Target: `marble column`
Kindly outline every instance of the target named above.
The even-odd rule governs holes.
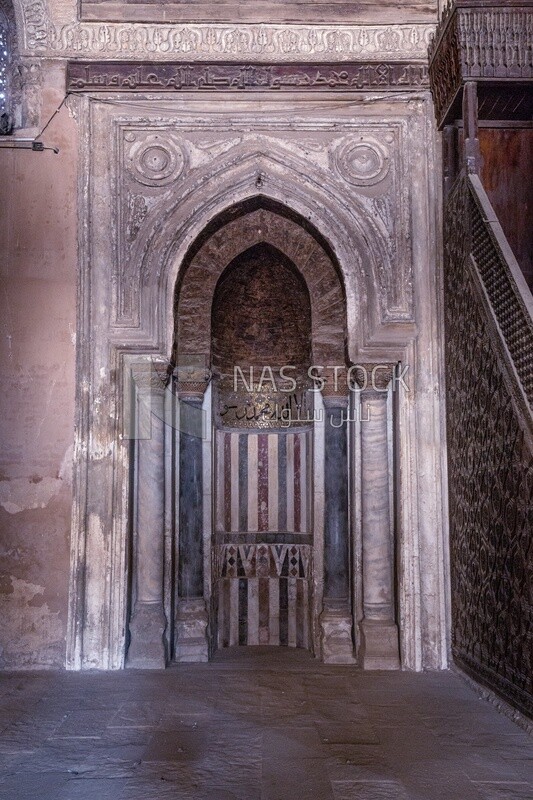
[[[360,660],[364,669],[400,669],[398,628],[395,619],[394,596],[394,548],[391,530],[390,493],[389,476],[388,397],[387,388],[393,376],[394,364],[365,366],[365,379],[361,384],[361,399],[362,407],[361,420],[362,540],[363,598],[363,619],[360,624],[361,636]]]
[[[165,479],[165,465],[164,460],[165,438],[164,408],[166,391],[162,373],[150,363],[144,363],[133,370],[136,390],[137,426],[136,493],[134,547],[134,577],[133,610],[129,626],[130,640],[126,663],[128,667],[146,669],[166,667],[166,658],[164,636],[166,625],[163,598]]]
[[[352,631],[353,625],[350,597],[350,556],[349,533],[348,468],[348,432],[347,417],[348,399],[344,396],[324,395],[325,415],[324,536],[324,593],[323,610],[320,617],[322,652],[322,658],[325,663],[340,664],[354,663]]]
[[[204,595],[203,508],[203,420],[202,403],[205,386],[188,388],[178,384],[179,410],[179,453],[178,572],[178,597],[175,623],[176,627],[175,659],[179,662],[204,662],[208,660],[208,646],[207,633],[208,617]]]

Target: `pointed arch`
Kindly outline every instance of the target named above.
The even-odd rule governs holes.
[[[341,277],[350,324],[347,336],[348,355],[354,360],[360,348],[380,338],[380,328],[387,328],[380,309],[380,273],[393,268],[386,232],[361,198],[354,198],[348,206],[337,188],[324,171],[293,155],[284,148],[265,153],[239,144],[222,157],[215,171],[208,168],[194,170],[194,176],[184,180],[172,203],[163,210],[158,209],[149,238],[139,243],[139,252],[133,254],[142,264],[142,274],[147,282],[157,279],[149,298],[151,324],[161,348],[170,353],[174,336],[174,288],[179,282],[191,247],[218,216],[229,210],[260,196],[262,202],[275,204],[298,217],[319,234],[336,263]],[[158,305],[158,298],[166,298],[166,306]]]
[[[246,250],[263,243],[275,248],[294,264],[306,284],[310,296],[312,324],[313,356],[318,364],[343,364],[346,360],[347,326],[344,290],[338,268],[317,235],[317,239],[306,227],[305,222],[296,215],[285,216],[279,206],[264,207],[259,197],[251,204],[245,204],[227,209],[191,247],[180,274],[176,289],[175,307],[177,355],[203,355],[209,360],[211,336],[211,308],[217,284],[221,275],[230,263]]]

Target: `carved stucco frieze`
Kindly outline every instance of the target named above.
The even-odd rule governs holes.
[[[281,58],[287,61],[320,61],[364,59],[377,60],[426,60],[428,44],[436,26],[427,24],[369,25],[208,24],[189,23],[161,24],[110,22],[84,22],[75,20],[75,5],[71,11],[43,0],[22,0],[23,52],[51,57],[55,56],[96,59],[172,60],[193,57],[195,61],[226,60],[237,57],[257,62]]]
[[[20,59],[13,70],[13,88],[15,104],[19,98],[20,110],[20,124],[31,128],[39,125],[42,102],[42,84],[43,78],[41,61],[36,59]]]
[[[7,51],[8,59],[6,75],[7,79],[7,97],[5,110],[11,117],[15,129],[26,128],[33,128],[39,125],[42,100],[42,64],[40,58],[27,57],[21,47],[20,26],[17,22],[14,6],[9,0],[0,0],[0,23],[5,23],[7,38]]]

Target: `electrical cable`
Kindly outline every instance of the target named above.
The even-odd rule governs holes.
[[[42,129],[33,139],[29,138],[13,139],[10,138],[3,141],[0,137],[0,149],[12,149],[19,150],[26,149],[35,152],[41,152],[49,150],[57,154],[59,153],[59,148],[54,146],[46,146],[40,139],[50,124],[60,111],[69,96],[70,92],[67,92],[59,105],[50,117]]]

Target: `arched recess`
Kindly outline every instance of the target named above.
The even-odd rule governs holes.
[[[237,205],[217,216],[189,250],[176,284],[174,315],[175,323],[174,356],[178,363],[183,356],[204,355],[206,363],[210,363],[211,333],[211,308],[216,284],[227,265],[242,252],[260,243],[266,243],[280,250],[299,270],[308,288],[311,304],[313,355],[314,363],[321,365],[341,365],[346,363],[347,351],[347,328],[345,295],[339,267],[330,249],[319,233],[303,219],[279,204],[253,197],[249,202]]]
[[[213,405],[213,453],[203,453],[202,490],[187,465],[199,462],[199,445],[181,432],[179,436],[179,547],[177,584],[175,655],[177,660],[202,659],[207,656],[197,631],[206,623],[204,599],[210,610],[212,645],[237,642],[235,630],[247,629],[246,644],[285,644],[308,647],[325,657],[323,610],[331,592],[346,622],[343,647],[346,652],[336,658],[353,661],[348,503],[347,428],[340,432],[340,444],[336,461],[341,480],[329,490],[322,457],[312,462],[313,436],[324,435],[324,427],[295,423],[296,432],[285,430],[278,419],[241,424],[224,419]],[[257,258],[273,280],[276,269],[292,287],[293,303],[299,298],[309,308],[308,351],[306,358],[287,349],[288,364],[295,358],[302,400],[307,391],[307,369],[312,362],[330,370],[322,393],[337,411],[346,405],[348,391],[345,383],[333,381],[334,366],[344,374],[347,356],[346,300],[340,271],[329,246],[309,222],[280,204],[255,197],[218,215],[190,248],[176,284],[174,361],[177,393],[183,403],[206,407],[207,378],[202,379],[202,365],[215,368],[215,398],[223,392],[221,379],[229,367],[212,348],[214,332],[219,345],[223,336],[218,322],[213,332],[212,314],[219,313],[221,285],[234,266],[253,275]],[[243,581],[248,583],[245,617],[229,625],[228,616],[238,601],[229,599],[229,584],[237,597],[236,581],[229,578],[234,545],[240,562],[249,564],[240,577],[240,598]],[[196,587],[204,586],[203,598],[184,591],[193,558],[199,558],[198,541],[204,539],[203,580],[197,580]],[[257,494],[257,509],[249,493],[244,511],[241,500],[233,500],[242,489],[235,486],[243,464],[247,470],[246,487]],[[251,291],[265,292],[265,302],[272,311],[277,296],[262,278],[261,288],[250,285]],[[264,619],[264,581],[269,585],[267,620],[260,630],[258,619]],[[244,367],[258,364],[238,346]],[[282,351],[275,347],[274,372],[283,365]],[[289,546],[296,574],[288,574]],[[240,319],[243,328],[230,338],[236,343],[246,327]],[[283,496],[287,510],[284,515],[277,512]],[[233,466],[228,463],[224,450],[233,452]],[[265,399],[273,408],[275,389]],[[288,461],[282,478],[277,466]],[[291,306],[278,293],[279,306]],[[257,315],[265,326],[264,308]],[[216,462],[215,475],[210,474],[210,463]],[[323,530],[333,524],[335,535]],[[333,446],[326,431],[326,448]],[[277,336],[283,328],[274,321]],[[214,528],[209,516],[214,507]],[[314,503],[313,486],[320,503]],[[218,611],[227,597],[225,611]],[[324,532],[329,545],[324,551]],[[193,506],[191,486],[195,487]],[[239,322],[228,317],[228,324]],[[226,621],[225,633],[219,630]]]
[[[413,252],[413,265],[418,281],[414,298],[417,329],[396,322],[386,323],[381,315],[382,270],[394,270],[386,233],[379,220],[350,188],[342,185],[341,176],[296,157],[288,148],[269,143],[269,151],[256,141],[239,146],[215,159],[215,163],[186,172],[148,213],[128,259],[110,276],[109,265],[114,263],[114,252],[108,231],[121,224],[123,237],[127,226],[117,218],[113,198],[118,164],[106,170],[109,159],[105,143],[110,126],[95,126],[101,145],[93,159],[109,177],[103,196],[110,200],[100,212],[102,196],[95,188],[82,205],[91,217],[91,259],[83,259],[84,297],[91,300],[93,316],[80,317],[78,340],[88,342],[96,336],[98,344],[80,367],[80,386],[87,380],[92,392],[84,401],[83,417],[96,443],[96,452],[114,452],[113,458],[80,458],[82,485],[85,466],[94,504],[89,506],[80,490],[79,514],[74,527],[76,546],[72,575],[88,575],[85,586],[73,579],[69,664],[114,667],[123,665],[126,577],[122,553],[127,539],[129,498],[124,493],[129,462],[116,439],[116,418],[107,407],[95,423],[92,397],[109,396],[109,378],[130,353],[171,353],[174,331],[174,288],[193,242],[220,213],[256,196],[290,207],[324,234],[339,264],[346,290],[350,359],[391,360],[417,336],[420,343],[406,353],[412,364],[420,357],[425,366],[429,354],[435,355],[434,304],[426,282],[420,290],[429,238],[432,228],[425,234],[425,193],[412,193],[422,246]],[[402,625],[407,668],[419,668],[428,653],[427,665],[437,664],[431,624],[427,626],[420,609],[420,571],[431,592],[426,592],[422,608],[429,620],[432,610],[434,533],[439,518],[433,497],[434,473],[420,470],[428,449],[426,437],[417,436],[417,431],[428,432],[428,398],[435,398],[431,370],[419,369],[416,390],[401,397],[401,445],[398,470],[401,475],[399,535],[407,540],[402,552]],[[88,509],[98,508],[102,524],[115,530],[115,550],[108,557],[100,573],[96,567],[84,572],[83,546],[92,547],[92,553],[101,553],[99,534],[87,527]],[[132,282],[132,293],[139,303],[131,322],[117,318],[111,341],[104,323],[93,331],[89,320],[107,320],[121,282]],[[102,469],[114,493],[112,503],[102,496]],[[113,587],[107,606],[105,599],[93,610],[92,599],[105,596],[103,586]],[[100,121],[116,113],[104,105],[96,118]],[[120,413],[121,388],[111,384]],[[134,126],[144,125],[137,115],[128,121]],[[154,109],[154,124],[159,125],[158,111]],[[82,453],[86,437],[80,438]],[[106,584],[108,574],[116,576]]]
[[[245,369],[261,370],[267,364],[274,374],[286,365],[290,365],[295,374],[305,377],[312,358],[311,311],[309,294],[305,281],[292,262],[275,246],[261,242],[241,252],[226,268],[217,282],[211,310],[211,365],[213,373],[220,380],[232,379],[235,364]]]

